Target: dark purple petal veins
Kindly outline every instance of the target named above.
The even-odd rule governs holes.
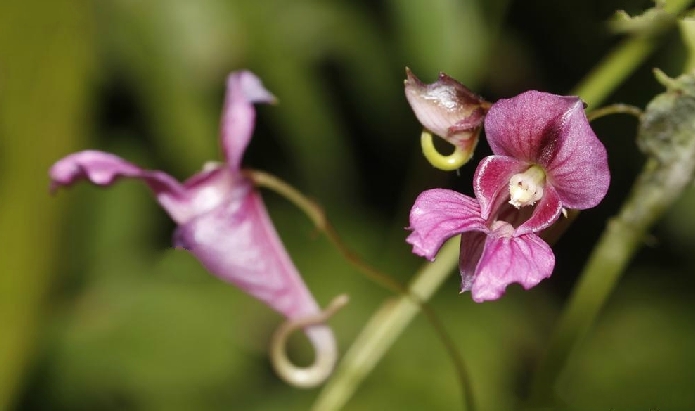
[[[554,186],[563,205],[568,208],[577,209],[584,209],[596,206],[606,195],[610,181],[610,175],[606,149],[592,130],[581,106],[576,106],[565,114],[560,134],[562,143],[555,155],[547,164],[546,169],[549,182]]]
[[[562,143],[561,129],[567,112],[583,105],[578,97],[566,97],[535,91],[529,91],[509,99],[502,99],[493,104],[488,113],[485,120],[485,129],[488,142],[494,154],[499,155],[513,157],[519,160],[544,165],[553,158]]]
[[[413,246],[413,253],[433,261],[439,249],[448,238],[460,233],[470,231],[487,231],[484,220],[480,216],[480,209],[476,200],[454,191],[443,189],[431,189],[420,194],[416,200],[410,212],[410,230],[412,230],[406,241]]]
[[[487,238],[487,233],[476,231],[461,233],[461,238],[459,264],[459,269],[461,277],[461,292],[470,291],[476,278],[477,267],[484,249]]]

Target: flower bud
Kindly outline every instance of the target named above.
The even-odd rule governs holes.
[[[471,150],[475,145],[486,114],[490,104],[457,81],[444,73],[440,73],[438,80],[430,84],[425,84],[416,77],[410,70],[406,67],[405,95],[414,113],[424,128],[444,139],[456,147]]]

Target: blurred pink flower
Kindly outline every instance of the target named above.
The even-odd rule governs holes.
[[[262,200],[252,183],[240,171],[241,158],[251,138],[255,124],[255,109],[252,103],[265,103],[274,101],[274,96],[264,88],[258,77],[247,71],[233,72],[228,76],[226,98],[221,121],[221,142],[226,162],[222,164],[207,164],[202,171],[182,183],[163,172],[142,169],[114,155],[97,151],[84,151],[72,154],[60,160],[52,166],[49,172],[53,190],[86,179],[99,186],[109,186],[121,178],[132,178],[140,180],[149,186],[164,209],[178,225],[174,235],[174,245],[188,250],[214,275],[238,287],[292,320],[318,315],[321,311],[286,252],[267,213]],[[335,340],[330,329],[322,324],[305,328],[308,336],[318,351],[335,351]]]

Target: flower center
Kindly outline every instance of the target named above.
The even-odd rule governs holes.
[[[510,195],[510,199],[509,203],[518,208],[535,204],[539,200],[543,197],[545,180],[545,172],[541,167],[534,165],[522,173],[516,174],[512,176],[509,183]]]
[[[514,227],[510,223],[503,221],[498,220],[493,222],[491,226],[491,231],[496,235],[500,237],[505,237],[509,238],[513,237],[514,231]]]

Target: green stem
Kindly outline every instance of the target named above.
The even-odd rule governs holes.
[[[343,407],[363,380],[418,312],[418,308],[404,296],[395,302],[389,301],[375,314],[346,354],[338,367],[334,376],[324,388],[314,406],[313,411],[326,411],[337,410]],[[655,40],[636,36],[626,40],[609,54],[575,89],[574,94],[578,95],[591,107],[600,105],[606,97],[612,93],[634,69],[640,65],[655,48]],[[435,262],[427,265],[416,276],[410,290],[419,289],[416,294],[425,300],[436,291],[448,274],[454,270],[458,261],[458,246],[449,242],[440,251]],[[691,0],[674,0],[666,4],[667,10],[676,13],[685,9]],[[468,388],[466,395],[466,400],[469,411],[474,404]]]
[[[591,110],[600,104],[639,66],[654,49],[656,45],[655,39],[640,36],[626,39],[617,47],[577,85],[572,93],[581,97],[588,105],[587,109]]]
[[[592,254],[560,320],[549,348],[536,376],[531,393],[531,403],[535,405],[552,405],[554,384],[573,350],[587,333],[630,260],[641,245],[647,232],[664,212],[675,200],[689,181],[695,167],[694,143],[686,152],[691,154],[689,158],[684,156],[681,162],[661,163],[652,158],[647,162],[628,199],[624,204],[617,217],[608,222],[607,227]]]
[[[624,104],[615,104],[607,106],[594,110],[587,114],[587,118],[589,122],[593,122],[593,121],[608,115],[617,114],[628,114],[633,116],[639,119],[642,114],[642,110],[638,107],[630,105]]]
[[[530,403],[534,406],[552,404],[554,399],[554,385],[574,349],[586,334],[615,286],[628,262],[641,243],[643,235],[660,215],[663,210],[672,200],[675,191],[665,192],[665,190],[674,190],[673,184],[667,184],[672,176],[660,176],[664,180],[653,186],[654,173],[662,173],[653,161],[649,160],[631,195],[616,218],[610,222],[596,246],[561,316],[548,348],[531,383]],[[637,67],[642,63],[655,46],[654,40],[636,36],[626,40],[605,58],[576,88],[574,93],[582,97],[589,107],[596,107]],[[668,12],[681,13],[693,0],[673,0],[666,5]]]
[[[408,290],[398,281],[374,268],[363,261],[346,246],[326,217],[322,208],[313,201],[306,197],[299,191],[284,181],[270,174],[257,170],[245,169],[241,172],[257,186],[271,189],[292,203],[303,212],[310,219],[317,229],[323,232],[345,259],[359,270],[375,283],[396,294],[408,294]],[[422,304],[422,302],[416,300],[415,303]]]
[[[346,246],[326,217],[322,209],[315,203],[289,184],[270,174],[256,170],[245,169],[243,172],[245,176],[253,181],[255,185],[271,189],[281,195],[301,209],[312,221],[318,229],[322,231],[344,257],[350,263],[374,282],[410,301],[410,305],[416,308],[410,318],[416,313],[417,309],[421,309],[434,329],[450,356],[460,382],[464,400],[469,405],[468,409],[472,411],[472,393],[465,364],[455,344],[434,311],[422,297],[424,294],[428,298],[446,276],[423,277],[418,280],[409,288],[364,262]],[[274,363],[277,357],[284,363],[284,342],[280,341],[273,345],[279,348],[273,352]],[[281,367],[285,369],[289,367]]]
[[[333,377],[323,389],[313,407],[312,411],[328,411],[341,409],[351,397],[359,385],[393,344],[419,311],[419,306],[406,296],[387,301],[373,316],[344,356]],[[446,279],[457,264],[460,244],[458,236],[446,243],[440,250],[435,261],[427,264],[417,273],[409,288],[410,293],[416,296],[422,301],[427,301]],[[472,411],[474,407],[470,384],[465,384],[465,401],[467,410]]]
[[[658,42],[654,36],[635,35],[626,39],[606,56],[575,88],[572,94],[580,96],[587,104],[589,110],[598,106],[634,71],[636,67],[640,66],[654,50]],[[665,10],[675,14],[680,13],[688,7],[692,0],[672,0],[665,3]]]

